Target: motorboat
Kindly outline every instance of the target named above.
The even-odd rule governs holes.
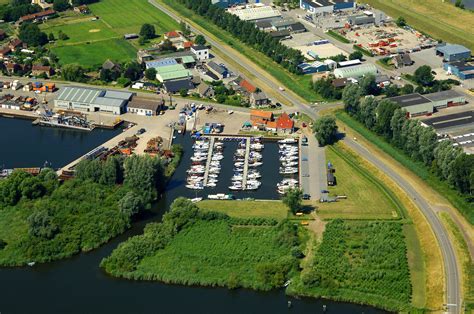
[[[242,186],[240,185],[241,186],[233,185],[228,187],[230,188],[228,189],[233,190],[242,190]]]
[[[243,165],[246,163],[242,162],[236,162],[235,161],[234,166],[239,167],[245,166]]]
[[[248,174],[247,177],[249,179],[256,179],[261,178],[261,175],[259,174],[255,174],[255,173],[253,174]]]
[[[285,168],[280,168],[279,172],[281,173],[279,174],[293,174],[298,173],[298,169],[296,168],[287,167]]]
[[[206,185],[206,187],[216,187],[216,183],[208,182]]]
[[[207,157],[191,157],[191,160],[195,162],[202,161],[208,160],[207,159]]]
[[[190,199],[192,203],[196,203],[202,201],[203,198],[202,197],[198,197],[196,198]]]
[[[211,178],[216,178],[219,176],[217,174],[213,174],[212,173],[208,174],[208,177]]]
[[[298,164],[298,161],[283,161],[282,164],[282,166],[287,167],[298,166],[299,162]]]
[[[281,161],[292,161],[297,160],[300,158],[297,156],[282,156],[278,159]]]
[[[223,159],[224,157],[221,155],[215,155],[211,157],[211,161],[219,161]]]
[[[189,184],[185,185],[186,188],[198,190],[202,190],[204,188],[203,185],[193,184]]]
[[[251,163],[247,166],[251,167],[255,167],[260,166],[264,163],[260,162],[256,161],[258,162]]]
[[[297,140],[293,138],[284,138],[286,139],[279,140],[278,143],[284,144],[288,144],[297,143]]]

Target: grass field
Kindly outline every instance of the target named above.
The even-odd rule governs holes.
[[[325,203],[318,205],[318,212],[321,217],[325,219],[343,218],[344,219],[395,219],[403,217],[403,206],[395,195],[377,178],[364,166],[361,160],[341,144],[336,144],[326,149],[326,160],[331,162],[334,166],[336,170],[335,176],[337,180],[337,185],[328,189],[332,195],[347,195],[348,198],[335,203]]]
[[[398,162],[424,181],[433,189],[449,201],[467,220],[470,224],[474,224],[474,212],[469,202],[462,196],[450,187],[445,181],[441,181],[438,177],[431,173],[428,168],[419,162],[415,162],[408,157],[403,151],[394,147],[384,139],[367,129],[360,123],[341,111],[336,112],[336,117],[371,143]]]
[[[424,259],[420,242],[417,235],[415,228],[412,224],[405,224],[403,227],[403,231],[407,248],[407,258],[410,271],[411,280],[413,292],[412,293],[412,303],[415,307],[422,308],[426,305],[426,287],[424,283],[426,282],[426,269],[424,263]]]
[[[204,18],[194,13],[178,3],[172,0],[159,0],[159,2],[165,5],[180,15],[191,21],[200,28],[209,36],[226,44],[236,50],[248,59],[260,67],[263,71],[267,72],[282,84],[305,100],[310,102],[321,101],[322,97],[308,87],[311,76],[298,76],[291,73],[276,63],[268,57],[243,43],[235,38],[229,33],[221,29]]]
[[[85,67],[92,66],[101,65],[105,60],[110,59],[116,61],[128,61],[134,58],[136,52],[135,48],[124,40],[120,39],[110,39],[101,41],[93,42],[89,44],[69,45],[67,46],[53,47],[52,50],[59,58],[61,64],[77,63]]]
[[[428,34],[434,38],[443,40],[448,42],[462,44],[474,51],[474,17],[474,13],[467,10],[461,10],[457,8],[448,1],[430,0],[417,1],[411,0],[364,0],[362,1],[382,10],[395,19],[399,16],[403,16],[411,27],[412,26],[418,30]]]
[[[80,21],[75,23],[71,23],[59,25],[54,25],[50,26],[47,24],[42,24],[42,30],[48,34],[53,33],[56,39],[56,45],[58,46],[71,45],[81,43],[91,42],[115,38],[120,38],[121,36],[108,26],[102,20],[93,21],[87,20],[89,21]],[[67,35],[68,35],[69,39],[63,41],[58,39],[58,34],[60,30]]]
[[[205,200],[197,203],[198,207],[204,210],[224,213],[232,217],[245,218],[272,218],[278,220],[282,220],[288,217],[288,207],[279,201],[237,201],[215,200]]]
[[[125,1],[121,0],[102,0],[90,5],[91,11],[98,16],[116,32],[122,35],[128,33],[139,33],[141,25],[145,23],[154,24],[157,34],[159,34],[180,28],[177,22],[161,11],[154,7],[145,0],[129,0]]]

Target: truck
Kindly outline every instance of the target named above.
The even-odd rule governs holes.
[[[15,91],[20,89],[22,86],[22,84],[18,81],[20,80],[14,80],[12,83],[11,89]]]

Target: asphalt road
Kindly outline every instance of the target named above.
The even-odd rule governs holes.
[[[426,217],[434,232],[441,248],[443,258],[446,277],[446,302],[448,305],[447,313],[458,313],[461,311],[460,302],[460,283],[459,272],[454,249],[450,241],[446,230],[434,210],[429,204],[422,194],[418,193],[408,182],[380,160],[356,142],[350,139],[345,139],[345,142],[358,153],[383,171],[403,189],[407,194],[413,198]],[[246,69],[276,91],[296,107],[300,112],[304,112],[314,119],[318,118],[318,109],[312,109],[291,94],[283,91],[279,90],[279,86],[255,69],[251,63],[247,60],[243,60],[230,49],[226,49],[218,42],[206,36],[209,43],[216,49],[227,55],[228,58],[235,60],[240,60],[242,64],[246,63],[249,65]],[[153,0],[149,0],[150,3],[176,20],[181,21],[182,19],[178,16]],[[317,156],[319,163],[325,165],[325,158],[324,149],[320,148],[315,148],[314,152]],[[195,34],[207,35],[192,26],[191,29]],[[343,47],[348,51],[349,47]],[[319,185],[324,186],[325,182]]]

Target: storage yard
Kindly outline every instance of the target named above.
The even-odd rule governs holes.
[[[317,58],[326,58],[342,54],[347,56],[347,53],[341,49],[337,47],[328,40],[323,40],[319,37],[309,32],[305,32],[307,33],[294,34],[291,39],[283,40],[282,43],[287,46],[301,51],[304,57],[310,60],[314,60]]]

